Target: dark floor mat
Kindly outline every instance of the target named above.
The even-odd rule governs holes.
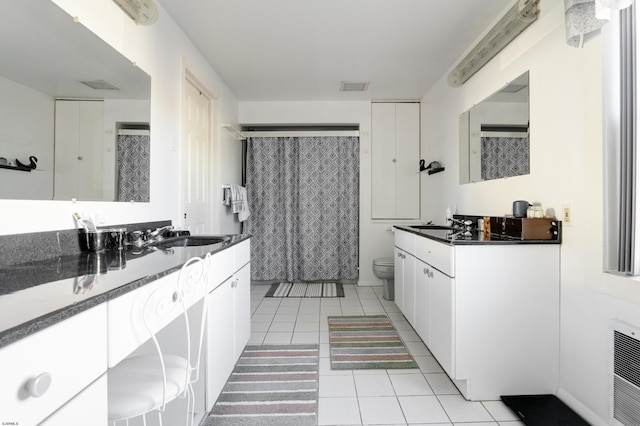
[[[520,395],[516,396],[501,396],[502,401],[508,406],[525,425],[530,426],[589,426],[589,424],[559,399],[554,395]]]

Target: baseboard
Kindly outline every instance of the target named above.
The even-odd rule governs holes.
[[[358,286],[363,287],[382,286],[382,282],[380,281],[365,281],[359,280],[357,283]]]
[[[610,424],[608,422],[602,419],[586,406],[583,404],[562,388],[559,388],[557,392],[557,397],[561,400],[568,406],[582,417],[589,423],[593,426],[607,426]]]

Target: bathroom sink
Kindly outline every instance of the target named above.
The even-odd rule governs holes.
[[[179,247],[202,246],[211,245],[225,242],[230,240],[231,236],[219,235],[187,235],[185,236],[181,236],[168,238],[149,244],[150,246],[163,247]]]
[[[411,225],[408,227],[415,229],[426,229],[426,230],[430,229],[435,230],[458,230],[458,228],[453,227],[449,226],[435,225]]]

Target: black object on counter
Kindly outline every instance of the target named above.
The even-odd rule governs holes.
[[[532,395],[501,396],[502,401],[506,404],[525,425],[530,426],[589,426],[589,424],[570,408],[554,395],[548,394]]]

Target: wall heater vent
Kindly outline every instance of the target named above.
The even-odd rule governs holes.
[[[613,425],[634,426],[640,426],[640,330],[622,322],[612,320],[612,354],[611,413]]]

